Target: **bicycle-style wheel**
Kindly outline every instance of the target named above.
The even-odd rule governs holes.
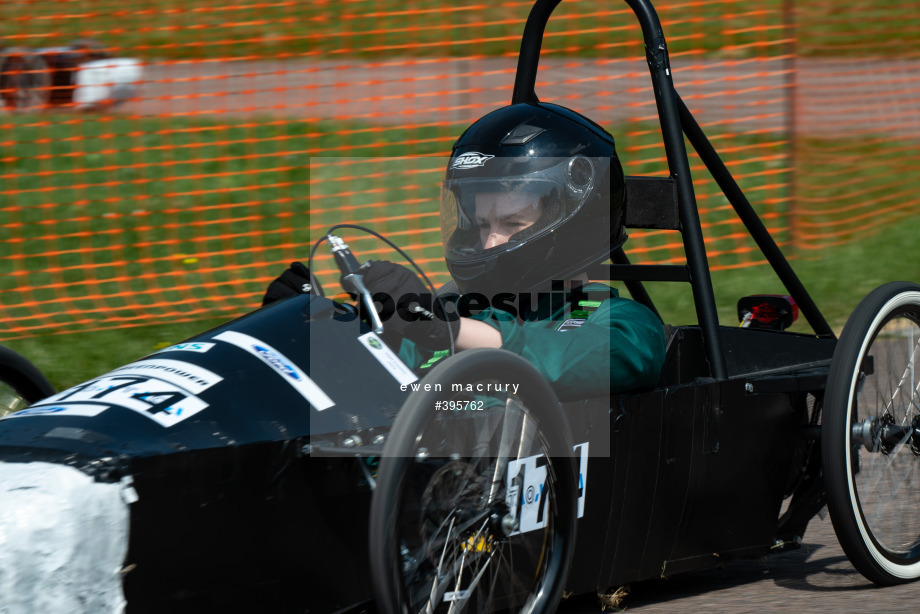
[[[54,394],[55,390],[44,376],[35,366],[22,356],[6,347],[0,346],[0,417],[27,407],[31,404]]]
[[[902,583],[920,578],[920,402],[920,285],[907,282],[893,282],[877,288],[861,301],[847,322],[835,351],[826,388],[822,432],[822,453],[829,509],[837,537],[850,561],[867,579],[882,585]]]
[[[14,47],[4,51],[5,57],[0,58],[0,87],[4,103],[10,110],[18,112],[35,111],[46,108],[50,100],[52,81],[51,73],[46,61],[41,55],[24,48]]]
[[[505,610],[530,613],[553,612],[561,596],[573,547],[577,509],[576,474],[571,435],[554,393],[539,373],[525,359],[503,350],[468,350],[437,365],[406,402],[394,424],[385,447],[371,509],[370,528],[371,566],[376,598],[382,611],[392,614],[410,612],[484,613]]]

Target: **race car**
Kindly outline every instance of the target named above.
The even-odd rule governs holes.
[[[655,309],[642,281],[679,281],[692,286],[699,321],[689,325],[665,325],[668,356],[654,388],[560,403],[542,375],[522,357],[500,349],[467,350],[445,358],[423,373],[409,370],[353,305],[328,299],[314,287],[45,399],[35,390],[12,386],[31,406],[0,418],[0,528],[7,539],[0,550],[0,609],[31,611],[197,611],[234,610],[334,612],[554,612],[564,592],[587,593],[800,547],[809,521],[826,503],[844,551],[860,573],[881,586],[920,578],[920,522],[914,513],[920,446],[916,370],[920,359],[920,285],[910,282],[885,283],[861,301],[838,340],[674,89],[661,23],[648,0],[628,0],[642,26],[672,174],[660,179],[627,178],[626,225],[681,230],[687,265],[632,265],[621,247],[590,277],[623,280],[635,300]],[[787,289],[788,296],[752,296],[739,301],[740,326],[719,324],[682,135],[687,135]],[[532,101],[542,33],[558,0],[537,0],[525,29],[513,103]],[[814,330],[809,335],[785,330],[799,311]]]
[[[35,49],[12,47],[0,50],[0,92],[5,108],[15,112],[35,111],[52,107],[70,108],[81,110],[103,109],[127,100],[134,96],[143,77],[143,63],[138,59],[112,56],[102,43],[90,39],[80,39],[66,46]]]

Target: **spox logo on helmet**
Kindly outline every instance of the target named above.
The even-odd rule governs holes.
[[[451,165],[451,169],[463,169],[481,167],[489,160],[495,157],[493,155],[489,155],[476,152],[468,152],[456,157]]]

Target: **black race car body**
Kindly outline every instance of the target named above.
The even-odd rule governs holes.
[[[378,461],[395,416],[418,382],[375,354],[388,351],[363,342],[374,334],[327,299],[305,295],[277,303],[41,401],[0,421],[0,453],[4,470],[20,463],[60,463],[122,488],[130,478],[131,496],[123,579],[129,609],[175,607],[208,608],[243,600],[328,611],[361,606],[372,599],[367,553],[367,517]],[[580,593],[766,553],[802,534],[804,523],[785,525],[778,520],[781,501],[802,483],[800,430],[826,377],[835,341],[755,329],[723,328],[733,370],[729,380],[715,382],[707,371],[699,327],[670,328],[668,358],[658,390],[568,403],[564,410],[577,446],[580,512],[568,588]]]
[[[272,306],[44,400],[0,422],[0,453],[7,471],[14,463],[59,462],[91,475],[95,481],[121,483],[128,476],[137,499],[131,505],[130,540],[124,565],[134,570],[124,575],[128,603],[152,606],[159,600],[197,603],[197,596],[231,600],[296,578],[298,594],[310,593],[309,603],[343,605],[356,596],[369,598],[366,552],[360,555],[366,536],[370,490],[361,463],[352,458],[311,459],[310,446],[340,447],[348,436],[372,439],[376,432],[385,432],[407,393],[358,339],[358,324],[335,321],[326,299],[303,297]],[[352,573],[342,574],[340,564],[347,560]],[[323,316],[309,313],[319,303]]]

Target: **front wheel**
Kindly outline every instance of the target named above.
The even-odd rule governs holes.
[[[822,433],[822,453],[829,512],[840,544],[853,566],[868,579],[880,585],[892,585],[920,578],[920,408],[920,285],[907,282],[893,282],[877,288],[861,301],[847,322],[835,351],[826,387]]]
[[[21,355],[8,348],[0,346],[0,418],[6,415],[25,408],[29,405],[54,394],[55,390],[41,372],[31,363]]]
[[[384,613],[484,613],[508,610],[532,614],[554,611],[563,591],[574,541],[577,506],[576,477],[571,435],[554,393],[540,374],[526,360],[504,350],[468,350],[439,364],[420,382],[421,388],[406,401],[393,426],[381,459],[370,519],[371,570],[377,604]]]

